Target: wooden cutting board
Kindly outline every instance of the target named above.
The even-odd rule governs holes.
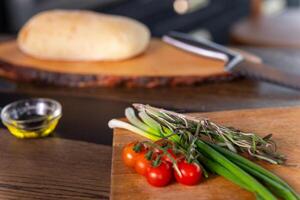
[[[111,200],[132,200],[149,199],[153,200],[174,199],[178,200],[185,199],[214,200],[246,200],[255,199],[253,195],[230,182],[219,176],[213,176],[197,186],[185,186],[175,183],[163,188],[157,188],[150,186],[142,176],[138,175],[132,170],[123,165],[121,158],[121,150],[124,145],[132,141],[139,140],[141,141],[145,139],[128,131],[120,129],[114,129],[111,183]],[[253,131],[262,136],[267,134],[272,133],[278,146],[278,150],[288,156],[288,163],[296,166],[290,167],[267,164],[263,162],[259,162],[259,164],[274,172],[289,183],[296,191],[300,193],[300,125],[299,121],[300,117],[300,107],[291,107],[289,108],[279,108],[259,109],[232,111],[205,113],[197,113],[192,115],[202,117],[204,116],[216,122],[228,126],[232,126],[247,131]]]
[[[229,74],[224,69],[224,63],[221,61],[208,59],[188,53],[166,44],[157,39],[152,39],[149,48],[142,54],[134,58],[122,61],[98,62],[69,62],[59,61],[39,60],[24,54],[18,48],[15,40],[0,44],[0,76],[6,77],[12,79],[22,81],[32,81],[43,83],[64,86],[75,86],[79,87],[90,86],[108,86],[125,85],[131,87],[138,86],[147,87],[151,87],[171,85],[191,85],[205,81],[212,80],[220,80],[230,78]]]

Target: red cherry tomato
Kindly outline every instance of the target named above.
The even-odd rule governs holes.
[[[168,150],[167,148],[167,151],[171,157],[175,159],[175,161],[178,157],[173,151],[173,150],[169,148]],[[165,155],[163,155],[162,160],[165,160],[166,162],[173,163],[173,162],[170,158],[169,156]]]
[[[195,185],[201,181],[202,175],[202,171],[200,167],[197,163],[188,163],[187,161],[183,160],[177,163],[178,168],[181,173],[182,176],[180,177],[178,173],[179,172],[174,171],[175,177],[177,181],[178,182],[185,185]]]
[[[151,165],[151,162],[144,156],[146,156],[146,152],[141,153],[136,157],[136,161],[134,166],[135,170],[137,173],[142,175],[145,176],[148,169]]]
[[[132,143],[130,143],[125,146],[122,151],[122,159],[125,165],[129,167],[134,167],[136,160],[137,156],[141,153],[139,152],[135,152],[133,149],[136,143],[134,142]]]
[[[165,186],[170,183],[170,182],[172,178],[172,169],[169,164],[165,163],[167,162],[162,162],[159,166],[155,167],[151,166],[149,167],[146,174],[146,178],[149,184],[153,185],[151,186],[161,187]]]

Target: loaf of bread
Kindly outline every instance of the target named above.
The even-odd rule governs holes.
[[[150,33],[147,27],[136,20],[125,17],[112,15],[102,14],[90,11],[76,10],[52,10],[39,13],[31,18],[23,27],[20,31],[17,39],[19,48],[25,53],[39,59],[70,61],[85,61],[108,60],[120,60],[130,58],[143,52],[148,46],[150,38]]]

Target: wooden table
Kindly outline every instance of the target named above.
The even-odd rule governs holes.
[[[10,135],[7,131],[0,130],[0,152],[1,157],[0,162],[0,199],[76,199],[80,200],[85,199],[108,199],[110,178],[111,148],[108,146],[78,141],[54,138],[50,138],[38,140],[19,140]]]
[[[134,102],[147,103],[183,111],[210,111],[246,108],[268,107],[300,105],[300,92],[286,88],[262,82],[241,79],[225,83],[207,84],[193,88],[184,88],[136,89],[117,88],[71,89],[47,87],[24,84],[18,84],[4,80],[0,80],[0,108],[11,101],[22,98],[40,96],[53,98],[59,100],[63,105],[64,116],[56,132],[54,137],[37,140],[18,140],[13,137],[4,129],[0,129],[0,199],[109,199],[111,151],[111,131],[107,128],[106,124],[109,119],[115,117],[122,117],[124,108]],[[268,50],[260,50],[266,52],[266,56],[271,61],[273,53]],[[277,50],[277,55],[284,56],[281,50]]]

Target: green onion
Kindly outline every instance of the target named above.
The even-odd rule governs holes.
[[[157,131],[152,127],[144,123],[138,119],[135,115],[134,109],[130,108],[126,108],[125,113],[125,115],[129,122],[138,128],[139,128],[145,131],[151,133],[149,134],[157,135]]]
[[[289,199],[296,199],[294,200],[300,199],[298,194],[285,182],[277,176],[269,171],[258,165],[237,154],[231,152],[214,144],[208,144],[212,147],[224,155],[226,155],[230,160],[238,165],[246,171],[256,177],[260,179],[267,184],[268,184],[274,188],[278,193],[278,194],[282,192],[281,197],[285,197],[286,195],[291,198],[287,198]]]
[[[160,139],[162,139],[156,136],[146,132],[134,126],[132,126],[132,125],[122,121],[115,119],[113,119],[109,121],[108,126],[113,129],[114,128],[121,128],[126,129],[133,132],[145,137],[151,140],[155,141]]]
[[[245,183],[249,184],[253,191],[263,198],[265,199],[272,200],[272,199],[276,200],[276,197],[262,185],[254,178],[244,171],[221,154],[199,139],[197,142],[197,146],[202,153],[203,154],[209,157],[225,167],[226,169],[236,176],[241,178]]]
[[[254,192],[252,188],[247,185],[249,184],[246,183],[238,177],[233,174],[224,167],[218,163],[210,159],[203,157],[199,157],[199,159],[204,166],[208,168],[213,172],[220,175],[238,185],[244,189],[245,189],[251,192]]]

